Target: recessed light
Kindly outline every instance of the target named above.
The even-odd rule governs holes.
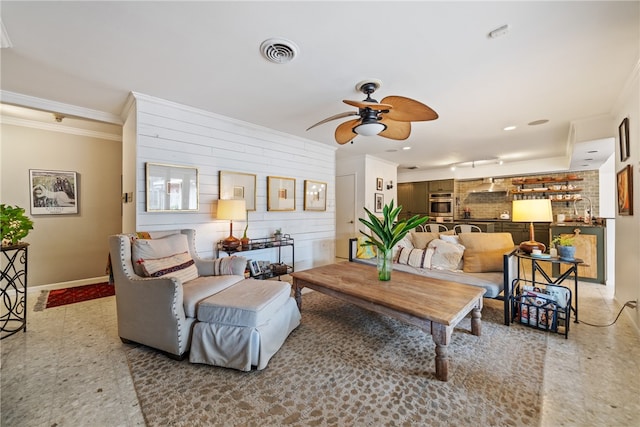
[[[548,122],[550,120],[546,119],[539,119],[541,120],[536,120],[528,123],[528,125],[532,126],[544,124]]]
[[[509,131],[514,130],[518,127],[514,125],[509,125],[511,126],[508,126],[502,129],[505,131]]]
[[[405,150],[409,150],[413,147],[407,146],[406,146],[401,149]]]

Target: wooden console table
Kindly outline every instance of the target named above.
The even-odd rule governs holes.
[[[436,379],[448,381],[448,358],[447,349],[454,327],[471,311],[471,332],[478,337],[481,333],[481,311],[485,289],[443,280],[429,278],[399,271],[392,271],[391,281],[378,281],[377,267],[353,262],[343,262],[292,273],[295,298],[299,308],[302,307],[302,288],[306,287],[359,306],[368,310],[393,317],[403,322],[416,326],[431,335],[436,345],[435,370]]]

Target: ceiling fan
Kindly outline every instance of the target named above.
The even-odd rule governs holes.
[[[366,99],[362,101],[342,100],[347,104],[358,108],[358,111],[340,113],[325,119],[309,127],[307,131],[317,126],[333,120],[351,116],[359,116],[359,118],[347,121],[336,127],[335,138],[340,145],[352,141],[358,135],[368,136],[379,135],[390,139],[401,140],[407,139],[411,132],[411,121],[428,121],[438,119],[438,114],[429,107],[413,99],[400,96],[386,96],[380,103],[371,97],[372,93],[379,89],[382,83],[376,79],[369,79],[356,84],[356,89],[366,95]]]

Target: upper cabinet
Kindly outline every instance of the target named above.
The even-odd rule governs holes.
[[[449,192],[454,193],[454,179],[447,179],[445,180],[440,180],[428,181],[428,189],[429,193],[442,192]]]
[[[422,182],[402,183],[398,185],[397,198],[398,196],[398,204],[403,207],[401,214],[402,215],[428,214],[428,208],[427,181]]]

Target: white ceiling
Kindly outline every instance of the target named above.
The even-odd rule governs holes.
[[[609,116],[640,58],[640,2],[586,1],[552,2],[305,2],[206,2],[30,2],[2,0],[0,15],[13,47],[0,50],[1,89],[4,95],[16,93],[118,115],[130,91],[144,93],[332,145],[335,126],[351,118],[333,121],[305,132],[305,128],[327,117],[356,109],[341,103],[343,99],[362,100],[365,96],[354,89],[357,82],[370,78],[382,79],[383,85],[373,96],[379,100],[389,95],[409,96],[430,106],[441,116],[435,121],[413,123],[411,136],[405,141],[360,136],[338,150],[338,156],[367,153],[399,164],[427,169],[444,168],[453,163],[498,158],[506,162],[565,157],[573,170],[596,168],[613,150],[610,132],[617,127]],[[300,54],[289,64],[274,64],[261,57],[259,45],[270,37],[282,37],[296,42]],[[507,23],[510,31],[502,37],[490,38],[487,33]],[[544,118],[550,122],[530,127],[527,123]],[[596,147],[609,153],[586,153]],[[516,124],[517,129],[506,132],[503,127]]]

